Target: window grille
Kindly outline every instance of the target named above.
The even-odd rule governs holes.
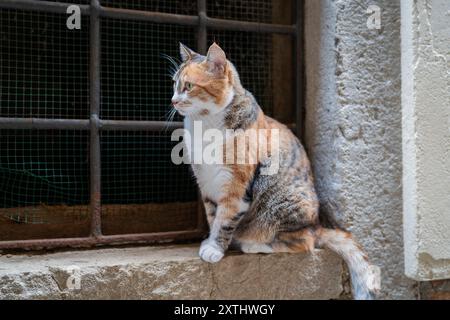
[[[72,0],[69,4],[60,1],[2,0],[0,7],[0,249],[33,249],[67,247],[87,247],[99,245],[194,240],[205,235],[206,226],[194,179],[187,166],[176,166],[170,162],[170,151],[177,142],[170,141],[171,131],[182,126],[182,118],[177,115],[171,124],[166,121],[172,91],[168,62],[163,59],[162,54],[178,57],[178,40],[204,55],[211,41],[219,42],[238,69],[244,86],[253,92],[266,113],[287,124],[301,137],[303,113],[303,38],[302,29],[303,1],[245,0],[200,0],[196,1],[174,0],[119,1],[115,0]],[[81,9],[81,30],[66,28],[67,7],[76,3]]]

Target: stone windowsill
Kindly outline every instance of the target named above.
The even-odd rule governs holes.
[[[317,250],[310,254],[295,254],[247,255],[232,253],[227,255],[220,263],[213,265],[202,262],[197,255],[198,245],[182,245],[178,246],[118,248],[63,252],[41,255],[0,255],[0,299],[334,299],[339,298],[343,290],[342,283],[343,263],[337,256],[327,250]],[[67,286],[70,267],[76,267],[81,277],[81,289],[70,290]]]

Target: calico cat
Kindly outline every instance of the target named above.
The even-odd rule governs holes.
[[[173,78],[174,84],[173,106],[184,118],[184,125],[187,133],[192,133],[195,121],[200,121],[204,129],[215,129],[222,131],[233,129],[235,133],[224,141],[224,146],[229,145],[238,153],[245,151],[257,156],[257,162],[240,164],[224,160],[223,164],[208,164],[190,163],[200,189],[210,229],[209,237],[201,243],[199,254],[204,261],[215,263],[220,261],[231,244],[246,253],[307,252],[315,248],[326,247],[339,254],[346,262],[350,270],[354,297],[358,299],[372,299],[377,288],[367,256],[355,241],[350,233],[340,229],[331,229],[321,226],[319,219],[319,204],[315,189],[309,161],[301,143],[287,127],[264,114],[252,94],[243,88],[235,67],[227,58],[223,50],[215,43],[210,47],[206,56],[200,55],[180,43],[180,51],[182,62],[174,72]],[[266,156],[260,157],[255,144],[246,143],[244,150],[237,150],[234,143],[239,136],[250,130],[255,129],[270,133],[274,129],[279,131],[279,149],[277,155],[281,158],[277,174],[266,175],[260,173],[274,162],[274,150],[270,150]],[[197,151],[192,144],[186,143],[189,156],[192,159]]]

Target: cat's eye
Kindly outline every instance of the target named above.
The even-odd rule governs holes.
[[[185,88],[187,91],[191,91],[193,89],[194,85],[192,83],[188,82],[185,83]]]

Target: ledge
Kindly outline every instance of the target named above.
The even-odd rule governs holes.
[[[234,253],[228,254],[220,263],[213,265],[202,262],[197,255],[198,245],[185,245],[181,246],[118,248],[63,252],[41,255],[0,255],[0,299],[337,299],[343,290],[341,282],[343,270],[342,260],[330,251],[317,250],[310,254],[296,254],[246,255]],[[70,276],[79,274],[80,289],[69,289],[67,283]]]

